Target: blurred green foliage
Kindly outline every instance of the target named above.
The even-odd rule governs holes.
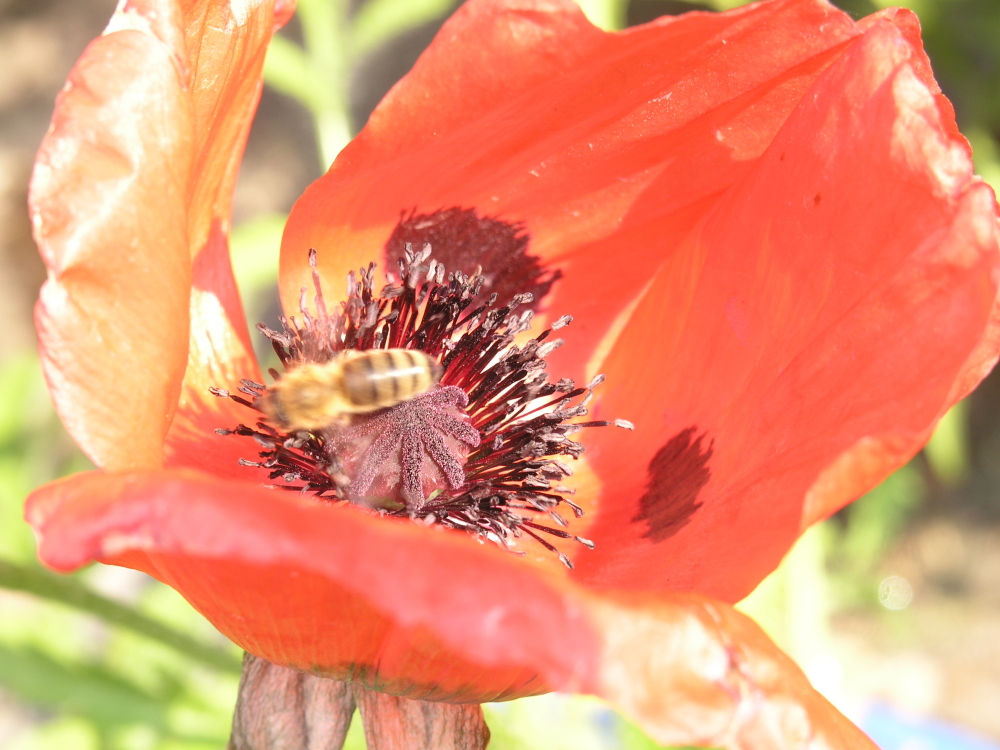
[[[423,24],[445,16],[455,4],[455,0],[371,0],[361,6],[351,20],[351,55],[356,58],[369,53],[377,47],[398,35]]]
[[[57,576],[41,569],[35,561],[33,536],[21,517],[23,501],[32,487],[63,474],[91,468],[63,430],[51,407],[35,356],[26,354],[0,366],[0,612],[0,690],[16,703],[0,700],[0,715],[8,711],[11,723],[28,716],[35,722],[14,738],[13,748],[108,748],[219,748],[225,744],[239,670],[239,652],[219,635],[173,591],[138,574],[126,574],[130,587],[115,586],[119,595],[130,588],[128,601],[117,601],[94,590],[107,582],[107,569],[93,569],[71,576]]]
[[[271,88],[299,100],[314,117],[322,169],[326,169],[353,134],[348,109],[348,91],[351,71],[363,57],[393,38],[413,28],[445,16],[455,4],[455,0],[372,0],[359,4],[353,13],[349,0],[299,0],[297,7],[301,43],[294,41],[288,32],[276,35],[269,49],[264,68],[265,81]]]
[[[608,30],[622,29],[626,24],[628,5],[628,0],[576,0],[578,4],[591,22],[598,27]]]
[[[230,252],[236,280],[249,321],[261,320],[267,307],[273,300],[277,276],[281,238],[287,216],[282,214],[266,214],[246,221],[234,228],[230,240]]]
[[[138,574],[98,568],[59,578],[36,565],[33,538],[21,518],[23,500],[33,487],[62,475],[91,468],[61,427],[49,403],[36,357],[26,354],[0,365],[0,668],[0,728],[7,725],[10,750],[197,750],[225,746],[236,692],[240,654],[172,590]],[[911,463],[837,517],[807,533],[779,569],[743,605],[802,663],[823,649],[832,608],[877,606],[879,563],[924,500],[927,475],[944,484],[961,484],[970,469],[966,409],[961,405],[943,420],[922,460]],[[347,108],[349,73],[363,57],[412,28],[445,16],[455,4],[453,0],[372,0],[359,6],[344,0],[299,0],[298,26],[276,37],[267,57],[265,76],[269,86],[300,101],[314,118],[324,169],[352,134]],[[961,125],[974,145],[978,171],[995,185],[1000,184],[1000,4],[994,0],[908,0],[922,20],[926,44],[943,87],[956,106]],[[627,721],[595,698],[553,695],[485,707],[496,750],[646,750],[658,746]],[[273,297],[283,216],[269,214],[244,223],[233,231],[232,248],[238,282],[252,320],[260,318]],[[628,0],[577,0],[594,23],[611,30],[625,25]],[[677,13],[687,7],[725,9],[743,4],[743,0],[663,0],[664,9]],[[859,17],[885,5],[869,0],[840,0],[839,5]],[[348,737],[347,750],[364,750],[364,734],[356,720]]]

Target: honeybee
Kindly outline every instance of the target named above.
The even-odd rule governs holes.
[[[267,390],[259,405],[264,414],[285,431],[316,431],[344,421],[354,414],[362,414],[393,406],[430,390],[440,379],[441,367],[435,359],[420,351],[404,349],[365,350],[345,350],[334,360],[324,363],[307,363],[287,372]]]

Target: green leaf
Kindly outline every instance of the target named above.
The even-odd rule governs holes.
[[[925,455],[936,477],[945,484],[956,485],[964,479],[969,470],[969,450],[967,431],[967,401],[962,401],[955,405],[938,423],[931,439],[925,447]]]
[[[230,243],[232,261],[237,282],[241,295],[245,299],[270,288],[276,283],[279,261],[281,238],[287,218],[285,214],[269,214],[256,217],[237,226],[232,233]]]
[[[37,359],[29,354],[10,359],[0,370],[0,441],[0,450],[8,450],[12,442],[17,442],[23,437],[23,433],[29,429],[33,416],[37,412],[25,410],[25,401],[33,397],[41,380],[41,373]]]
[[[454,0],[372,0],[362,6],[353,20],[351,31],[352,55],[356,57],[367,53],[382,43],[408,30],[441,18],[448,14],[454,4]]]
[[[849,507],[847,512],[848,524],[836,549],[837,555],[844,567],[856,575],[872,573],[888,547],[904,527],[909,518],[922,502],[926,493],[926,487],[920,470],[911,463],[901,468]]]
[[[592,24],[607,31],[620,30],[626,26],[626,17],[628,5],[628,0],[575,0]]]
[[[37,357],[34,353],[24,352],[7,360],[0,368],[0,557],[27,562],[34,559],[34,540],[29,528],[23,521],[23,500],[32,488],[85,461],[56,418],[45,387]]]
[[[92,722],[80,717],[68,715],[59,715],[51,721],[18,734],[3,746],[5,750],[108,750],[107,745],[102,742],[102,733]]]
[[[263,73],[265,83],[277,91],[295,99],[312,111],[316,111],[320,106],[316,95],[325,82],[315,80],[311,63],[305,51],[293,42],[281,35],[275,35],[272,39],[266,55]]]
[[[663,747],[649,738],[637,727],[629,722],[598,698],[581,695],[550,694],[500,703],[484,704],[483,710],[491,730],[490,750],[657,750]]]
[[[976,171],[996,192],[1000,192],[1000,147],[992,135],[985,129],[981,127],[963,128],[963,133],[968,139],[973,150],[973,157]]]
[[[241,662],[229,653],[202,643],[139,613],[131,608],[97,594],[84,586],[74,578],[54,575],[33,566],[19,566],[0,560],[0,587],[31,593],[42,598],[63,603],[82,611],[96,615],[109,623],[127,628],[168,646],[191,658],[214,668],[237,673],[241,671]]]
[[[25,702],[84,717],[103,725],[143,723],[162,729],[167,727],[167,705],[161,696],[154,696],[123,680],[99,666],[91,665],[65,665],[35,648],[13,649],[0,645],[0,685],[15,696]]]

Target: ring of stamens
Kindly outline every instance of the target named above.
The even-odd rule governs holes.
[[[572,569],[572,562],[549,538],[574,540],[591,549],[594,543],[564,530],[569,524],[559,510],[564,504],[578,518],[584,511],[571,500],[573,491],[561,482],[573,472],[563,458],[579,458],[584,445],[568,437],[582,428],[613,425],[632,430],[627,420],[573,421],[589,414],[587,405],[603,375],[581,388],[568,378],[548,383],[545,358],[563,342],[549,336],[573,320],[566,315],[519,348],[514,339],[529,330],[534,313],[514,311],[533,300],[530,294],[518,295],[498,308],[496,293],[481,301],[482,275],[450,272],[431,258],[429,245],[418,251],[408,246],[399,262],[399,283],[388,273],[388,284],[375,293],[375,264],[349,275],[347,299],[335,315],[327,311],[313,250],[309,257],[313,277],[315,314],[310,312],[305,288],[300,299],[301,319],[281,317],[281,332],[260,325],[286,371],[308,362],[330,362],[346,349],[408,348],[421,350],[440,361],[443,373],[437,389],[374,414],[355,417],[351,429],[377,434],[350,471],[345,465],[345,442],[354,434],[337,427],[315,432],[285,433],[260,416],[254,424],[216,432],[252,437],[260,447],[258,461],[240,460],[245,465],[267,469],[274,488],[297,491],[328,502],[352,502],[382,513],[460,530],[522,555],[513,546],[523,535],[535,540]],[[382,464],[399,451],[398,500],[372,504],[365,496]],[[267,386],[244,379],[237,395],[218,388],[211,391],[258,411]],[[426,498],[422,489],[427,456],[444,478],[443,484]]]

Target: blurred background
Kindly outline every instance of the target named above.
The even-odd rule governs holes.
[[[31,239],[25,193],[34,154],[48,125],[55,96],[74,61],[108,21],[116,0],[0,0],[0,418],[0,748],[7,750],[190,750],[225,747],[239,674],[240,654],[173,591],[133,571],[98,566],[69,577],[53,576],[36,565],[32,535],[21,519],[23,498],[36,485],[88,466],[53,414],[37,364],[31,309],[45,273]],[[815,685],[888,750],[1000,749],[1000,375],[996,373],[948,415],[925,450],[877,489],[803,538],[778,570],[742,604],[803,667]],[[285,215],[304,188],[321,174],[392,84],[406,72],[456,5],[453,0],[299,0],[299,12],[268,52],[265,89],[236,188],[233,257],[251,321],[273,317],[278,244]],[[956,108],[960,126],[973,145],[979,174],[1000,188],[1000,2],[996,0],[910,0],[897,3],[917,11],[938,80]],[[595,699],[554,695],[486,707],[496,749],[601,750],[657,747],[629,723]],[[593,22],[610,30],[692,10],[717,11],[743,4],[740,0],[578,0]],[[882,0],[836,0],[857,18],[891,4]],[[357,726],[347,744],[353,750],[365,747]]]

